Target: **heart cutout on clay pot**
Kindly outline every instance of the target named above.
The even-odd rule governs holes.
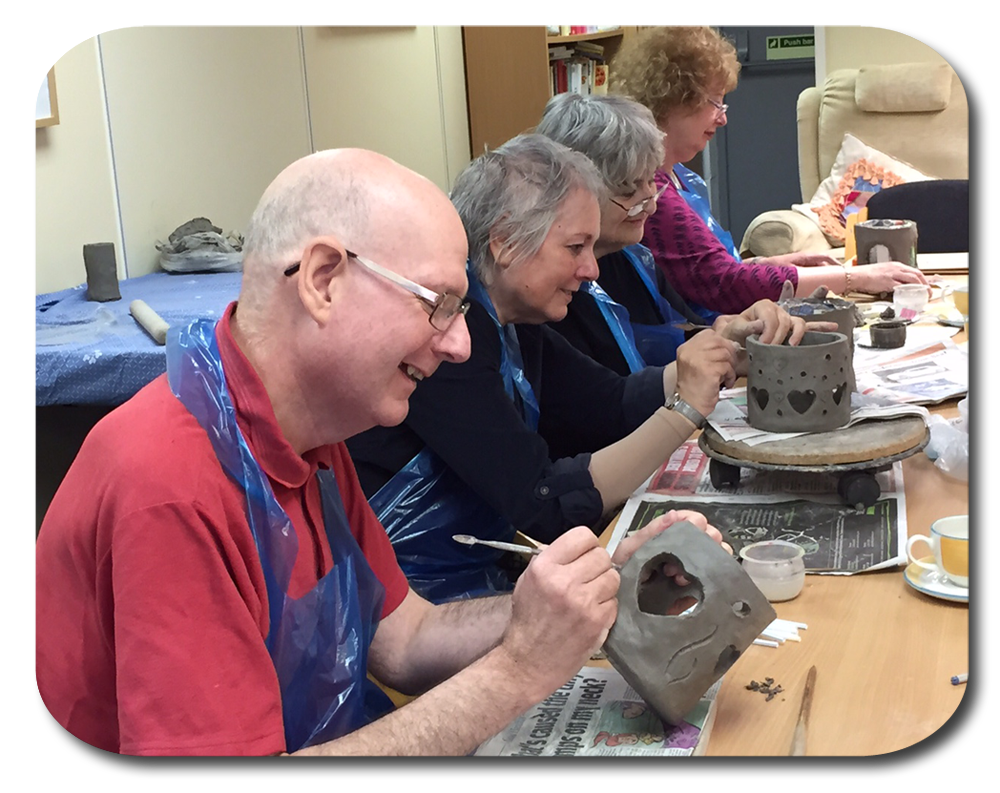
[[[833,388],[832,392],[832,396],[834,400],[835,404],[839,405],[846,391],[846,382],[840,385]]]
[[[793,390],[788,393],[788,403],[800,414],[806,413],[815,401],[816,395],[813,390],[801,391]]]
[[[752,396],[757,403],[760,409],[764,410],[769,400],[769,392],[765,389],[755,387],[751,389]]]

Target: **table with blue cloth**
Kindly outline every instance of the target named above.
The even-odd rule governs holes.
[[[87,300],[87,285],[36,296],[36,405],[117,405],[125,401],[166,369],[165,347],[157,344],[128,312],[132,300],[141,299],[170,326],[185,325],[198,318],[219,318],[228,304],[238,296],[241,273],[180,274],[156,273],[120,281],[121,300],[98,302]]]
[[[36,491],[37,529],[50,500],[90,428],[105,414],[137,393],[142,387],[167,370],[165,347],[157,344],[129,313],[131,301],[141,299],[171,327],[183,326],[198,318],[220,318],[228,304],[238,296],[241,273],[174,274],[158,272],[120,281],[121,300],[98,302],[87,300],[87,285],[36,296]]]

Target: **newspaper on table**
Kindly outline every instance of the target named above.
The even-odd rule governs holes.
[[[858,391],[865,395],[910,404],[936,404],[949,399],[966,395],[968,391],[969,378],[968,351],[947,339],[925,347],[914,354],[897,357],[868,360],[859,365],[857,355],[855,359],[855,371]]]
[[[694,440],[686,441],[626,502],[607,546],[612,553],[620,541],[658,516],[675,509],[693,510],[706,515],[708,522],[737,541],[745,543],[779,539],[802,545],[807,573],[848,574],[896,567],[906,563],[907,522],[902,466],[900,462],[874,475],[881,488],[881,498],[863,511],[843,503],[837,491],[838,474],[830,473],[742,469],[738,488],[721,490],[712,485],[709,471],[710,459]]]
[[[764,431],[750,426],[747,415],[746,387],[724,390],[714,410],[708,417],[708,421],[724,440],[732,442],[738,441],[752,447],[765,443],[788,439],[810,434],[805,432],[780,433]],[[866,420],[894,418],[909,415],[922,417],[926,424],[930,416],[927,409],[918,405],[905,403],[887,393],[864,393],[854,392],[851,396],[851,415],[845,428]]]
[[[714,701],[723,679],[718,680],[705,694],[679,726],[666,725],[614,668],[584,667],[569,681],[545,700],[528,711],[476,750],[475,756],[686,756],[703,752],[714,713]]]

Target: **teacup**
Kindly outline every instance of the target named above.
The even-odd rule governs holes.
[[[902,308],[908,308],[920,313],[926,307],[931,295],[931,290],[930,286],[923,284],[902,284],[894,287],[893,292],[893,303]]]
[[[961,515],[942,518],[931,524],[929,537],[922,535],[914,535],[909,538],[906,545],[908,559],[919,567],[937,572],[959,586],[967,589],[969,580],[968,559],[968,515]],[[914,557],[912,547],[919,542],[927,543],[934,552],[934,565]]]
[[[969,314],[969,296],[968,283],[955,287],[951,290],[952,298],[956,309],[966,318]]]

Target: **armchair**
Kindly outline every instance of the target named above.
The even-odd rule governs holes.
[[[798,96],[797,107],[799,173],[803,204],[759,214],[746,229],[740,248],[744,256],[772,256],[793,252],[823,252],[843,246],[843,229],[821,224],[820,214],[811,210],[828,201],[842,174],[833,172],[844,166],[848,132],[864,148],[906,174],[903,182],[925,179],[968,179],[968,106],[964,89],[956,73],[946,64],[910,63],[831,71],[822,87],[809,87]]]

